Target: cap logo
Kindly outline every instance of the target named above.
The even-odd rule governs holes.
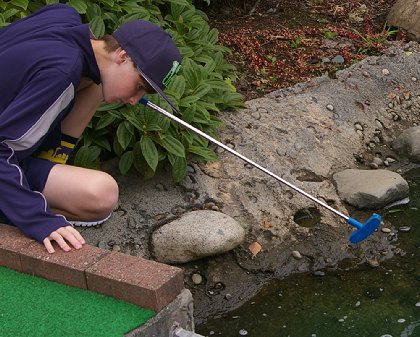
[[[176,61],[173,61],[172,67],[169,71],[164,78],[162,82],[165,88],[168,86],[174,77],[178,72],[181,66],[179,62],[175,60]]]

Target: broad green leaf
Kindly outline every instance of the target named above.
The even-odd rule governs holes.
[[[218,34],[219,34],[217,29],[215,28],[214,28],[210,30],[207,36],[207,41],[212,44],[215,44],[217,42],[218,38]]]
[[[201,98],[205,96],[212,88],[204,82],[203,82],[198,86],[197,86],[192,95],[193,96],[197,96],[195,97]]]
[[[180,6],[185,6],[189,5],[189,2],[185,0],[168,0],[166,1]]]
[[[100,2],[110,7],[113,7],[114,5],[114,0],[99,0]]]
[[[117,131],[117,139],[123,150],[125,150],[132,140],[133,138],[133,133],[128,129],[132,128],[131,124],[129,124],[126,121],[124,122],[118,126]]]
[[[188,152],[195,154],[200,156],[207,161],[214,161],[218,159],[217,155],[211,149],[203,147],[195,146],[191,146],[188,148]]]
[[[7,10],[2,13],[1,12],[3,20],[5,21],[7,20],[19,12],[19,10],[15,9],[9,9]]]
[[[182,143],[177,139],[172,136],[168,135],[164,135],[166,136],[161,136],[161,144],[169,153],[179,157],[185,157],[185,149]]]
[[[190,123],[193,121],[196,109],[196,105],[189,107],[185,109],[183,109],[182,114],[182,118],[185,122]]]
[[[142,136],[140,142],[141,150],[144,157],[150,167],[153,171],[155,171],[158,164],[158,151],[155,144],[151,138],[146,136]]]
[[[116,118],[114,115],[110,114],[106,114],[102,117],[101,117],[95,126],[95,129],[98,130],[102,129],[113,123],[116,119]]]
[[[66,3],[76,9],[79,14],[85,14],[86,12],[87,6],[85,2],[86,1],[80,0],[71,0]]]
[[[179,100],[182,96],[184,94],[186,85],[184,77],[180,76],[176,76],[170,84],[167,90],[167,92],[171,93],[174,98],[176,98],[176,100]]]
[[[180,100],[179,105],[185,107],[189,107],[192,103],[196,102],[201,98],[199,97],[194,95],[190,95],[190,96],[185,97]]]
[[[28,7],[29,1],[27,0],[11,0],[10,3],[15,6],[24,9],[22,10],[26,10]]]
[[[176,156],[170,155],[170,161],[172,165],[172,178],[175,182],[179,182],[183,180],[186,175],[186,173],[187,163],[185,158]]]
[[[101,151],[99,147],[95,146],[89,146],[83,145],[85,146],[80,147],[76,153],[74,161],[75,165],[85,167],[92,167],[96,166],[95,163],[99,156]]]
[[[134,160],[134,156],[133,151],[126,151],[121,157],[119,161],[119,166],[120,172],[124,175],[129,171],[133,164]]]
[[[154,175],[154,171],[149,166],[144,158],[141,150],[140,141],[138,141],[134,146],[133,152],[134,154],[134,165],[137,171],[141,173],[145,178],[149,178],[153,176]]]
[[[98,38],[102,37],[105,33],[105,26],[104,22],[102,18],[98,16],[97,16],[90,21],[90,27],[94,36]]]
[[[98,137],[93,139],[93,143],[94,143],[107,150],[110,152],[112,151],[112,149],[109,140],[105,137]]]

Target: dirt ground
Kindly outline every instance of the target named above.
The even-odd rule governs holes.
[[[233,52],[227,59],[237,67],[238,77],[234,83],[237,89],[247,100],[258,97],[277,89],[288,87],[324,74],[334,77],[335,72],[369,56],[379,54],[387,45],[386,40],[405,40],[405,34],[391,27],[386,26],[386,16],[396,0],[309,0],[305,1],[283,0],[225,1],[212,1],[209,8],[202,8],[209,17],[211,26],[219,29],[219,43],[230,48]]]

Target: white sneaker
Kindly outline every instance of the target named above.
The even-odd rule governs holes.
[[[111,212],[108,216],[103,219],[98,220],[94,221],[91,221],[69,220],[68,221],[71,225],[79,227],[91,227],[99,225],[105,222],[111,217],[112,213]]]

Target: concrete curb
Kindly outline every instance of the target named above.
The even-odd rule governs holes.
[[[53,281],[84,289],[90,290],[147,308],[158,312],[174,301],[184,288],[183,281],[183,273],[182,269],[153,261],[116,252],[112,252],[88,245],[79,250],[73,250],[66,253],[57,248],[55,254],[50,254],[37,242],[24,236],[18,229],[12,226],[0,224],[0,266],[8,267],[17,271],[41,277]]]

